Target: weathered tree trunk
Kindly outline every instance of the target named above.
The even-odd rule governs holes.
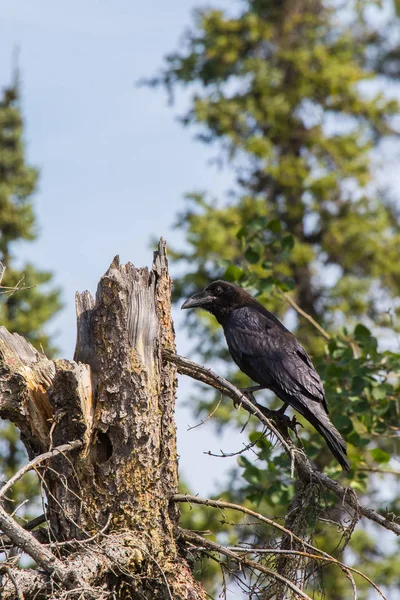
[[[67,588],[69,597],[96,598],[200,599],[205,597],[204,591],[194,579],[185,561],[180,555],[176,537],[177,511],[170,499],[177,490],[177,462],[174,411],[176,380],[175,365],[162,360],[162,351],[174,351],[174,334],[170,311],[170,283],[164,242],[160,242],[151,269],[136,269],[132,264],[120,265],[117,257],[100,281],[95,299],[87,292],[77,295],[78,333],[74,361],[48,359],[19,336],[0,328],[0,416],[11,420],[18,426],[30,459],[61,445],[77,440],[79,446],[66,454],[59,453],[43,466],[38,468],[46,496],[47,547],[55,559],[30,553],[45,572],[9,570],[2,576],[2,598],[61,598]],[[5,517],[1,528],[12,538],[9,531]],[[28,540],[18,543],[29,552]]]

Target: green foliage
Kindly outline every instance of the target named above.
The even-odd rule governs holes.
[[[49,338],[44,329],[45,325],[61,307],[59,290],[45,285],[51,281],[51,273],[36,270],[30,263],[17,268],[13,250],[16,244],[22,240],[34,240],[36,236],[32,197],[37,187],[38,171],[26,164],[23,137],[23,122],[19,105],[19,91],[17,83],[5,90],[0,105],[0,260],[6,269],[2,282],[3,287],[13,288],[22,280],[26,288],[14,293],[0,294],[0,322],[11,331],[26,336],[37,348],[42,348],[49,354],[54,353],[55,348],[51,346]]]
[[[219,142],[226,158],[235,167],[239,186],[233,201],[217,209],[200,194],[189,196],[189,206],[176,224],[188,233],[185,249],[176,253],[176,258],[185,261],[188,271],[179,283],[177,293],[188,293],[218,275],[222,258],[241,267],[243,256],[235,235],[260,211],[270,221],[279,222],[288,236],[286,244],[297,246],[285,268],[296,283],[296,299],[305,311],[332,324],[351,318],[379,316],[384,324],[389,325],[380,308],[383,294],[387,296],[387,305],[396,313],[398,309],[393,292],[398,289],[400,275],[397,252],[399,242],[398,217],[391,203],[372,184],[371,150],[392,134],[392,117],[398,113],[398,104],[378,91],[363,95],[360,84],[369,83],[374,73],[363,64],[363,32],[352,23],[341,22],[328,3],[304,0],[299,3],[286,2],[277,7],[275,2],[246,2],[240,16],[232,17],[213,9],[198,12],[194,29],[186,34],[186,49],[167,57],[167,69],[152,83],[163,83],[172,91],[180,85],[196,85],[191,108],[183,118],[185,125],[196,125],[201,140],[208,142]],[[249,263],[257,262],[257,250],[250,248],[245,257]],[[321,281],[321,273],[328,267],[333,276]]]
[[[0,260],[3,266],[1,285],[5,287],[0,290],[0,323],[12,332],[16,332],[24,336],[37,348],[43,350],[50,356],[54,354],[55,350],[45,329],[47,323],[61,307],[59,289],[50,286],[52,275],[48,272],[38,270],[30,263],[20,266],[15,255],[16,245],[23,240],[30,241],[36,239],[35,218],[32,201],[32,196],[36,190],[38,171],[26,163],[23,136],[23,121],[19,104],[19,88],[17,80],[13,85],[5,89],[0,104]],[[26,457],[14,425],[3,423],[0,430],[0,472],[8,479]],[[38,493],[37,478],[29,474],[15,486],[9,496],[8,502],[12,511],[24,498],[31,498]]]
[[[220,158],[235,171],[237,185],[225,202],[210,200],[206,192],[188,194],[186,206],[175,225],[186,233],[186,246],[173,252],[173,258],[185,266],[185,274],[175,279],[175,298],[186,297],[216,278],[224,278],[250,289],[267,308],[284,318],[293,315],[292,304],[287,301],[287,293],[310,318],[295,315],[297,333],[310,352],[325,385],[332,419],[347,440],[353,469],[349,475],[342,474],[325,447],[323,440],[306,422],[300,432],[307,454],[320,468],[380,506],[375,471],[390,469],[390,461],[398,455],[399,412],[398,408],[400,353],[382,349],[399,329],[400,217],[386,190],[379,190],[374,178],[381,143],[394,139],[394,118],[399,116],[399,104],[384,93],[380,74],[393,79],[400,73],[399,49],[395,45],[399,22],[393,17],[398,6],[390,0],[377,20],[367,16],[380,11],[380,3],[360,0],[343,11],[336,11],[331,3],[323,0],[277,1],[245,0],[234,13],[211,9],[199,10],[180,50],[168,56],[164,70],[149,84],[164,85],[172,95],[182,86],[193,91],[188,112],[181,118],[184,125],[195,127],[198,139],[220,148]],[[261,439],[256,422],[248,427],[254,451],[238,458],[243,478],[240,490],[231,488],[230,492],[264,507],[269,516],[287,516],[295,491],[286,457],[266,438]],[[360,569],[374,574],[376,581],[391,586],[398,585],[397,562],[379,551],[379,541],[372,530],[367,555],[362,554],[367,544],[355,536],[349,545]],[[209,314],[192,312],[186,322],[199,341],[197,350],[203,360],[228,357],[219,329]],[[323,596],[335,600],[349,594],[345,579],[327,569]],[[243,424],[244,416],[223,404],[213,416],[219,427],[234,423]],[[320,543],[331,549],[340,542],[340,534],[330,526],[317,525]],[[203,393],[197,404],[199,411],[211,410],[216,397]],[[329,498],[315,500],[315,515],[329,513]],[[314,328],[312,318],[329,333],[328,341]],[[228,372],[229,378],[243,386],[244,375]],[[360,585],[360,599],[368,596],[364,581]],[[394,497],[389,510],[399,509]]]

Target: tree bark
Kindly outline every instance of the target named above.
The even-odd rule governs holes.
[[[9,419],[18,426],[30,459],[66,443],[80,440],[68,453],[57,453],[37,468],[46,496],[47,543],[41,571],[3,568],[1,598],[55,598],[80,596],[86,598],[167,598],[196,600],[205,598],[205,592],[193,578],[190,570],[179,550],[177,539],[177,509],[170,499],[177,490],[177,460],[174,412],[176,384],[176,367],[170,362],[162,362],[162,351],[175,351],[174,333],[170,310],[170,288],[165,243],[161,241],[151,268],[136,269],[132,264],[120,265],[117,256],[99,283],[95,300],[88,291],[77,295],[77,339],[74,361],[48,359],[19,336],[0,327],[0,417]],[[9,529],[0,511],[0,526],[9,538],[27,550],[37,539],[17,524],[19,537]]]

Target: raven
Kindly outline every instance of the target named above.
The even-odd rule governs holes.
[[[231,356],[240,369],[261,386],[257,389],[271,389],[284,403],[281,413],[290,405],[309,421],[323,437],[332,453],[345,471],[350,469],[350,465],[346,458],[346,443],[328,417],[328,408],[322,382],[307,353],[293,334],[271,313],[242,288],[235,284],[220,280],[211,283],[201,292],[191,297],[184,302],[182,309],[200,307],[213,314],[222,326]]]

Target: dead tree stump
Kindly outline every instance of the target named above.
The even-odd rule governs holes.
[[[42,548],[50,549],[55,558],[53,566],[43,557],[42,571],[13,569],[13,577],[4,574],[1,580],[1,598],[62,598],[67,597],[96,598],[201,599],[205,597],[204,591],[193,579],[185,560],[180,556],[176,537],[177,511],[170,499],[177,490],[177,461],[174,413],[176,382],[176,370],[173,364],[162,360],[162,351],[174,351],[174,332],[170,309],[170,285],[165,244],[161,240],[151,268],[136,269],[131,263],[120,265],[117,256],[99,283],[95,299],[87,291],[76,296],[78,331],[74,361],[48,359],[19,336],[0,327],[0,417],[9,419],[17,425],[30,459],[69,442],[79,440],[79,447],[65,454],[59,453],[37,468],[45,491],[48,544]],[[0,525],[6,532],[6,524],[0,519]]]

